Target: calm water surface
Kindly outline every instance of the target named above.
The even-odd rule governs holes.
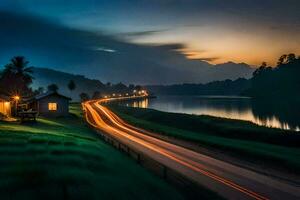
[[[205,115],[250,121],[259,125],[283,129],[300,131],[300,106],[296,104],[294,105],[288,102],[278,101],[259,101],[244,97],[220,96],[159,96],[155,99],[148,99],[137,101],[127,102],[126,105],[128,106],[144,108],[150,108],[162,111],[178,113],[185,113],[190,114]]]

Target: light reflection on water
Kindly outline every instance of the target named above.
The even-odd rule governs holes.
[[[161,96],[156,99],[148,99],[130,102],[125,104],[128,106],[143,108],[150,108],[167,112],[182,113],[201,115],[207,115],[219,117],[249,121],[262,126],[291,130],[300,131],[300,121],[298,121],[297,113],[297,109],[291,109],[284,106],[272,105],[273,104],[262,102],[255,102],[249,98],[218,96]]]

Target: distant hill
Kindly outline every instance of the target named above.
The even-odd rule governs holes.
[[[59,85],[59,92],[67,96],[70,96],[74,101],[78,101],[80,93],[84,92],[92,96],[95,91],[104,93],[109,90],[113,89],[114,87],[119,86],[116,90],[119,91],[123,88],[126,90],[125,86],[120,83],[110,87],[98,80],[89,79],[84,76],[67,73],[51,69],[43,68],[34,68],[34,79],[32,87],[36,90],[39,86],[47,90],[47,86],[53,83]],[[160,95],[160,94],[171,95],[239,95],[250,87],[250,80],[244,78],[240,78],[233,81],[228,79],[223,81],[215,81],[205,84],[190,84],[190,83],[170,85],[146,85],[145,87],[151,92]],[[67,86],[70,80],[74,81],[76,85],[76,89],[71,92]],[[216,66],[215,72],[216,74],[220,73]]]
[[[152,92],[159,95],[214,95],[241,95],[243,92],[251,87],[251,80],[241,78],[238,79],[233,81],[228,79],[229,80],[221,81],[215,81],[205,84],[180,84],[163,86],[161,85],[152,85],[146,86],[147,89]]]
[[[32,87],[35,89],[39,88],[37,87],[42,87],[46,90],[48,85],[54,83],[58,85],[59,87],[59,92],[66,95],[70,97],[75,101],[79,100],[79,94],[83,92],[84,92],[92,96],[95,91],[104,91],[106,87],[101,81],[89,79],[81,75],[77,75],[63,72],[55,70],[44,68],[34,68],[33,71],[33,75],[34,79]],[[70,80],[74,81],[76,85],[76,89],[71,92],[68,88],[67,86]]]

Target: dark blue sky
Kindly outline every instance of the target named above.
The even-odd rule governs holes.
[[[0,4],[3,20],[7,14],[14,19],[17,26],[24,25],[23,29],[6,28],[2,23],[1,29],[8,29],[7,34],[1,37],[3,41],[2,48],[8,50],[1,55],[11,55],[15,52],[20,52],[33,58],[41,63],[45,59],[45,55],[40,56],[42,42],[47,43],[44,39],[39,40],[35,39],[37,34],[49,37],[48,41],[54,40],[50,43],[44,44],[43,49],[49,53],[55,49],[61,50],[68,46],[65,58],[85,49],[91,52],[84,51],[88,58],[77,61],[80,65],[98,63],[95,61],[91,62],[91,58],[97,57],[94,51],[100,51],[111,54],[119,52],[122,48],[132,56],[128,64],[138,63],[133,52],[140,48],[146,48],[150,45],[163,45],[176,44],[176,52],[182,55],[188,60],[198,60],[207,61],[214,64],[230,61],[237,62],[245,62],[251,65],[259,65],[263,60],[274,65],[278,57],[285,53],[294,52],[300,55],[300,1],[296,0],[191,0],[25,0],[1,0]],[[61,63],[49,59],[44,65],[58,65],[65,67],[67,60],[61,59]],[[62,46],[54,46],[52,42],[63,41],[67,36],[69,43]],[[23,30],[27,33],[26,37],[20,34],[15,36],[16,43],[13,38],[7,36]],[[21,23],[17,22],[22,16],[26,16],[30,19]],[[152,58],[154,63],[165,64],[159,62],[163,57]],[[105,56],[105,64],[110,65],[113,61],[109,62]],[[176,61],[177,65],[181,64],[184,71],[185,64]],[[9,37],[16,48],[9,45]],[[93,40],[86,36],[87,32],[92,35]],[[80,31],[84,32],[85,37],[81,37]],[[145,53],[146,60],[150,57]],[[64,31],[54,31],[58,28]],[[95,39],[96,35],[102,38]],[[18,17],[11,15],[23,15]],[[101,43],[97,40],[106,41]],[[68,34],[73,36],[68,38]]]
[[[68,26],[95,31],[101,31],[110,34],[117,35],[133,42],[144,43],[184,43],[187,47],[181,51],[191,58],[212,58],[216,64],[230,60],[238,62],[247,62],[251,64],[259,64],[263,58],[273,64],[279,55],[287,51],[294,51],[299,52],[300,36],[300,1],[296,0],[213,0],[25,0],[2,0],[0,4],[2,8],[24,12],[46,17],[51,20]]]
[[[133,42],[146,43],[185,43],[186,49],[181,50],[190,58],[211,58],[216,64],[230,60],[238,62],[247,62],[251,64],[259,64],[263,58],[273,64],[279,55],[287,51],[294,51],[299,52],[300,41],[299,37],[300,29],[300,1],[294,0],[224,0],[63,0],[1,0],[1,8],[43,16],[51,20],[68,26],[95,31],[101,31],[110,34],[117,35]],[[253,52],[249,55],[248,51]]]

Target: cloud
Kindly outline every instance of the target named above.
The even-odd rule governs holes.
[[[126,37],[141,37],[148,36],[164,32],[168,30],[169,29],[163,29],[159,30],[152,30],[140,31],[132,32],[120,33],[119,35]]]
[[[181,43],[169,43],[167,44],[154,44],[151,46],[158,48],[170,51],[173,50],[178,50],[182,49],[186,47],[185,44]]]
[[[198,57],[200,58],[196,58],[192,60],[197,60],[211,62],[215,61],[219,59],[221,59],[221,57]]]
[[[104,35],[99,32],[86,31],[67,27],[44,19],[26,15],[15,14],[7,12],[0,11],[1,30],[0,33],[0,65],[2,66],[9,61],[12,56],[18,55],[22,55],[26,56],[33,66],[50,68],[75,74],[81,74],[85,76],[103,81],[145,84],[165,84],[190,82],[206,82],[215,80],[234,79],[240,77],[249,76],[252,72],[245,68],[238,70],[239,64],[234,70],[230,70],[220,67],[217,71],[213,71],[212,65],[202,60],[189,60],[181,53],[176,50],[186,48],[183,44],[177,43],[158,45],[149,45],[133,44],[119,39],[110,35]]]

